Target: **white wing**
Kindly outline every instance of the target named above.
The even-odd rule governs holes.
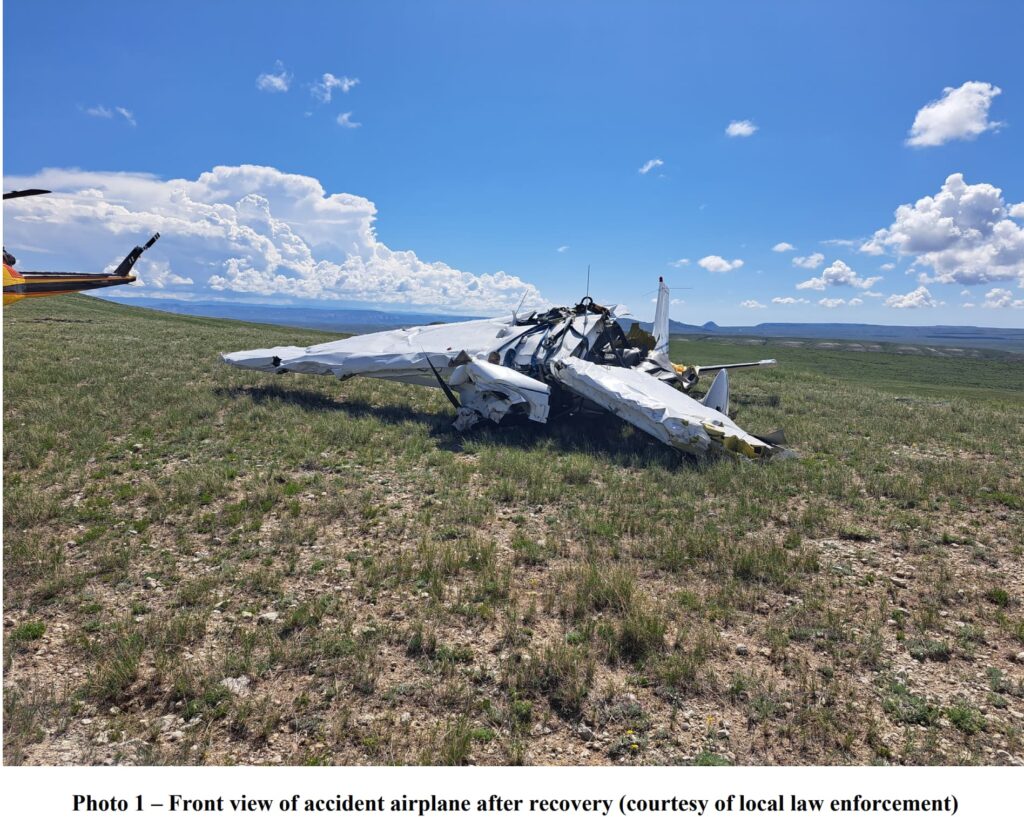
[[[754,458],[771,455],[772,446],[742,430],[726,415],[689,397],[671,386],[639,370],[597,365],[577,358],[567,358],[553,363],[551,375],[570,391],[595,403],[664,443],[692,454],[704,454],[713,446]]]

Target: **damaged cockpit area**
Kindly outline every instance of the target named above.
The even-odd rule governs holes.
[[[729,369],[776,365],[774,360],[704,367],[674,365],[669,358],[668,288],[661,280],[652,335],[635,328],[626,334],[619,323],[623,307],[605,307],[586,297],[573,307],[558,307],[528,315],[416,327],[352,337],[311,347],[279,347],[223,354],[225,363],[264,372],[329,374],[344,379],[359,375],[441,388],[456,409],[455,428],[463,432],[484,420],[499,423],[514,414],[545,424],[556,405],[571,413],[587,409],[608,411],[677,450],[699,456],[717,450],[760,460],[780,452],[782,438],[750,435],[729,417]],[[718,372],[703,399],[695,399],[687,393],[707,370]]]

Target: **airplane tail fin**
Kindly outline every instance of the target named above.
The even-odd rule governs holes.
[[[729,405],[729,393],[728,370],[722,368],[716,376],[702,401],[703,405],[724,414],[728,415]]]
[[[652,334],[655,339],[654,354],[663,354],[667,358],[669,347],[669,311],[670,291],[663,279],[659,276],[659,288]]]

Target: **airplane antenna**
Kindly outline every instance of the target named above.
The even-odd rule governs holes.
[[[589,297],[590,275],[590,265],[588,263],[587,274],[586,296]]]
[[[524,290],[524,292],[520,302],[516,309],[513,312],[513,325],[516,325],[518,311],[522,308],[528,294],[528,290]]]

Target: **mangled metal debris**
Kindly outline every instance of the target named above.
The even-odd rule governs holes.
[[[640,331],[623,332],[618,320],[623,308],[599,306],[588,297],[573,307],[557,307],[542,313],[416,327],[357,336],[309,347],[280,347],[234,352],[222,356],[227,364],[267,372],[294,372],[329,375],[344,379],[359,375],[443,389],[456,408],[455,428],[465,431],[484,419],[498,423],[511,414],[545,424],[553,413],[572,412],[587,408],[608,411],[677,450],[697,455],[721,450],[754,459],[768,458],[781,450],[782,437],[771,435],[754,436],[741,428],[729,417],[729,368],[776,365],[774,360],[718,366],[675,366],[669,359],[669,289],[660,281],[652,343]],[[718,371],[703,399],[694,399],[687,394],[703,372]]]

